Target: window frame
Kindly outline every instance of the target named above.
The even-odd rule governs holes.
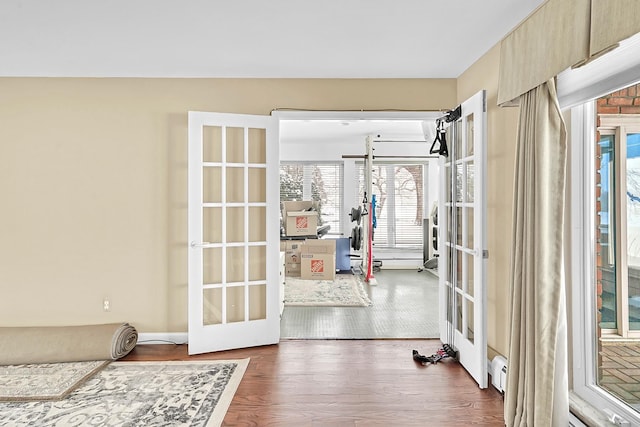
[[[570,204],[570,233],[571,267],[570,271],[572,300],[571,305],[572,358],[573,392],[603,413],[610,415],[616,414],[635,425],[640,425],[640,413],[627,405],[597,384],[597,330],[595,281],[596,277],[595,242],[595,174],[596,168],[594,152],[596,141],[596,116],[595,101],[590,101],[571,109],[570,167],[569,182],[571,191]]]
[[[595,99],[638,82],[640,74],[640,33],[620,42],[616,49],[591,61],[583,66],[568,69],[558,75],[557,80],[558,101],[562,110],[572,108],[570,117],[569,164],[567,182],[570,194],[568,212],[565,216],[570,222],[566,231],[571,237],[565,247],[571,251],[567,259],[571,314],[569,328],[571,343],[570,355],[571,393],[592,406],[588,409],[577,403],[579,408],[608,415],[617,414],[640,426],[640,414],[596,385],[596,293],[591,285],[595,283],[595,209],[585,209],[586,206],[595,206],[595,176],[585,173],[595,171],[595,157],[592,152],[595,142]]]
[[[631,133],[640,133],[640,114],[601,114],[599,118],[598,132],[602,135],[614,135],[614,167],[613,174],[617,183],[615,187],[614,201],[615,215],[615,226],[614,230],[615,238],[615,253],[619,254],[616,258],[616,306],[617,328],[613,330],[601,330],[609,335],[618,335],[624,338],[640,339],[640,330],[631,330],[629,324],[629,306],[624,302],[628,300],[629,291],[627,255],[627,216],[623,213],[627,212],[627,199],[623,196],[627,193],[626,178],[626,161],[627,135]]]

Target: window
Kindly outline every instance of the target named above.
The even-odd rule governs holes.
[[[640,352],[635,309],[638,294],[633,285],[635,272],[638,267],[634,247],[636,214],[636,153],[637,135],[632,123],[640,112],[638,81],[640,77],[640,34],[621,42],[618,48],[582,67],[565,71],[558,78],[558,95],[561,108],[571,107],[569,166],[570,210],[569,231],[571,238],[570,260],[571,264],[570,276],[572,356],[572,392],[611,419],[616,416],[634,425],[640,425],[640,399],[637,391],[640,387],[640,378],[632,361]]]
[[[375,164],[373,168],[373,192],[376,196],[376,212],[377,226],[374,231],[374,242],[377,248],[412,249],[422,250],[423,240],[423,224],[425,199],[424,182],[424,164]],[[363,165],[359,166],[359,187],[354,206],[361,204],[364,194],[364,174]]]
[[[280,201],[310,200],[319,201],[319,225],[331,225],[328,234],[332,235],[341,234],[341,222],[343,183],[342,165],[338,163],[313,164],[309,163],[283,163],[280,167]]]
[[[599,286],[600,327],[605,335],[615,335],[626,338],[640,338],[640,114],[602,114],[598,113],[598,136],[595,150],[597,171],[595,179],[596,187],[596,250],[600,256],[596,257],[597,278]],[[636,85],[602,98],[598,101],[598,111],[613,100],[628,99],[629,104],[640,99],[640,95],[636,96]],[[632,88],[634,96],[628,96]]]
[[[593,405],[633,423],[640,423],[640,376],[636,375],[638,369],[636,363],[640,358],[640,114],[636,114],[634,104],[640,105],[640,84],[635,84],[598,98],[572,110],[572,204],[572,230],[583,230],[573,236],[572,254],[574,258],[572,274],[574,301],[573,307],[574,355],[574,390]]]

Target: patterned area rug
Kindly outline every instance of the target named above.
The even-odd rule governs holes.
[[[359,276],[351,274],[337,274],[334,281],[320,280],[303,280],[299,278],[289,277],[285,278],[285,305],[294,306],[369,306],[372,304],[364,288],[364,284]]]
[[[233,397],[248,365],[249,359],[223,361],[151,362],[113,362],[84,383],[63,400],[57,401],[22,402],[0,402],[0,426],[83,426],[87,425],[112,426],[188,426],[207,427],[220,426]]]
[[[90,377],[110,363],[110,361],[86,361],[84,362],[73,362],[61,363],[16,365],[0,366],[0,401],[60,400],[65,397]]]

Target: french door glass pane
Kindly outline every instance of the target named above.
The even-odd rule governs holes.
[[[466,147],[463,146],[462,141],[462,120],[458,120],[453,122],[452,126],[455,127],[454,138],[456,140],[452,141],[454,156],[455,160],[465,157],[466,153]]]
[[[458,163],[456,166],[456,202],[460,203],[465,201],[465,196],[463,187],[464,183],[464,169],[465,165],[462,163]]]
[[[222,298],[223,288],[209,288],[203,290],[203,325],[221,324],[223,320],[222,317]]]
[[[266,285],[253,285],[249,287],[249,320],[257,320],[266,319]]]
[[[469,249],[474,249],[474,210],[471,206],[466,209],[466,234],[467,238],[465,247]]]
[[[244,190],[244,168],[238,167],[228,167],[226,170],[226,203],[242,203],[245,201]]]
[[[457,229],[456,238],[456,245],[461,246],[463,246],[463,240],[462,242],[463,234],[463,209],[465,208],[456,207],[455,212],[456,210],[456,231]]]
[[[227,314],[227,322],[232,323],[245,321],[245,286],[226,287],[227,300],[226,302]]]
[[[202,254],[203,260],[203,284],[218,284],[222,283],[222,267],[221,263],[222,255],[222,248],[203,248]]]
[[[248,170],[248,203],[262,203],[266,202],[266,187],[264,184],[266,181],[266,168],[257,168],[249,167]]]
[[[242,128],[226,127],[226,163],[244,163],[244,129]]]
[[[220,203],[222,194],[221,187],[222,168],[218,167],[206,167],[202,169],[203,199],[203,203]]]
[[[467,145],[466,149],[465,156],[472,156],[474,153],[474,114],[469,114],[466,118],[466,124],[465,122],[467,135],[466,141]]]
[[[458,331],[462,334],[464,325],[463,324],[463,297],[461,293],[457,292],[456,293],[456,324],[455,326]]]
[[[456,260],[456,276],[455,278],[456,288],[461,289],[463,288],[463,259],[464,253],[456,250],[455,252],[456,256],[455,258]]]
[[[226,242],[245,242],[244,229],[245,222],[244,213],[245,209],[242,207],[231,207],[226,209]]]
[[[248,159],[249,163],[266,163],[266,133],[265,129],[258,129],[250,128],[248,131]]]
[[[466,201],[472,203],[474,202],[474,179],[475,181],[474,172],[474,165],[473,161],[467,161],[466,164],[466,179],[467,183],[466,194]]]
[[[239,246],[237,247],[226,247],[226,283],[233,282],[245,282],[245,270],[244,247]]]
[[[467,276],[466,282],[467,288],[466,290],[469,296],[474,297],[474,288],[475,284],[474,279],[474,259],[473,255],[469,254],[465,254],[466,260],[466,268]]]
[[[248,261],[249,265],[249,281],[266,281],[266,246],[251,246],[248,248],[249,252],[249,257]]]
[[[203,214],[203,241],[213,243],[222,243],[222,208],[215,207],[213,208],[203,208],[202,212]]]
[[[473,301],[466,299],[466,310],[467,332],[467,339],[473,343],[474,341],[474,305]]]
[[[249,220],[248,218],[249,233],[248,242],[256,242],[267,241],[266,236],[267,232],[266,227],[266,223],[263,218],[266,218],[266,207],[249,207]]]
[[[202,145],[203,151],[203,162],[213,162],[218,163],[222,162],[222,128],[218,126],[203,126],[202,130],[203,134]]]

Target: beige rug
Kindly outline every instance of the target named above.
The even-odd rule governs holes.
[[[0,401],[60,400],[66,396],[89,378],[107,365],[111,361],[88,361],[84,362],[75,362],[17,365],[0,366]]]
[[[136,328],[126,323],[113,323],[109,324],[60,326],[4,327],[0,327],[0,365],[11,365],[106,360],[115,360],[123,357],[131,351],[136,346],[138,335]]]
[[[29,426],[78,426],[93,425],[118,427],[123,425],[148,426],[174,426],[215,427],[221,425],[233,397],[248,365],[249,359],[219,361],[113,362],[97,373],[65,398],[59,401],[0,402],[0,426],[24,427]]]
[[[334,281],[320,280],[303,280],[299,278],[289,277],[285,278],[285,305],[295,306],[369,306],[372,304],[365,290],[363,281],[359,276],[352,274],[337,274]]]

